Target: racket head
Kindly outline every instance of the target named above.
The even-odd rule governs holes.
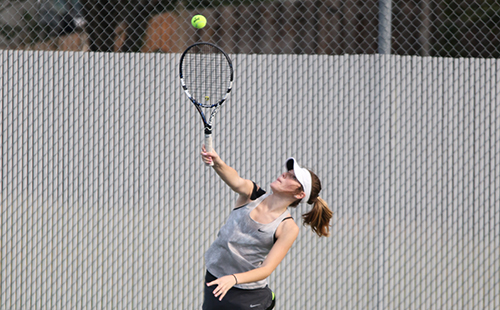
[[[180,57],[179,74],[182,86],[186,94],[193,103],[204,108],[213,108],[222,105],[231,91],[233,80],[233,66],[230,58],[222,49],[215,45],[207,42],[199,42],[188,47]]]

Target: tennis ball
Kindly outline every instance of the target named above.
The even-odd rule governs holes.
[[[198,29],[204,28],[207,22],[206,18],[202,15],[195,15],[191,20],[191,22],[192,26]]]

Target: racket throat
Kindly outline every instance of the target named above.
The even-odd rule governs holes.
[[[206,125],[204,131],[206,136],[209,135],[213,134],[212,133],[212,127],[210,125]]]

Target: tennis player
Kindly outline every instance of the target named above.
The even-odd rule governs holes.
[[[234,207],[227,220],[220,230],[216,239],[205,254],[206,269],[203,310],[273,309],[275,305],[275,295],[268,286],[267,279],[283,259],[298,236],[299,227],[288,211],[288,207],[296,207],[300,202],[311,204],[313,209],[302,215],[304,223],[310,226],[319,237],[329,235],[329,224],[332,214],[325,201],[318,196],[321,189],[320,181],[314,173],[299,166],[294,158],[289,158],[285,163],[286,171],[270,184],[271,193],[267,193],[252,181],[240,177],[236,170],[227,165],[214,150],[208,152],[202,147],[202,159],[205,164],[214,163],[213,168],[225,183],[239,195]]]

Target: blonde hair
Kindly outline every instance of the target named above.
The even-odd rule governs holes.
[[[313,205],[313,208],[308,212],[302,215],[303,220],[303,224],[310,226],[313,231],[320,237],[325,236],[329,236],[330,225],[330,221],[333,215],[333,213],[324,200],[320,196],[319,198],[319,193],[322,189],[320,181],[316,174],[309,170],[311,177],[312,181],[311,194],[308,203]],[[290,206],[294,207],[299,204],[300,200],[297,200]]]

